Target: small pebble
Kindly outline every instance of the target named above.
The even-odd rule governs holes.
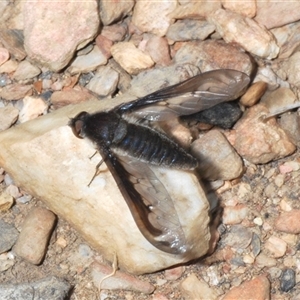
[[[252,234],[251,230],[241,225],[233,225],[227,235],[221,240],[223,241],[225,245],[230,246],[237,249],[246,249],[249,245],[251,243],[253,232]]]
[[[284,256],[286,252],[287,248],[287,243],[283,240],[275,236],[271,236],[265,243],[265,249],[269,251],[270,252],[272,257],[277,258]]]
[[[282,231],[288,233],[299,234],[300,232],[300,210],[295,209],[286,212],[282,212],[275,222],[275,229],[279,231]]]
[[[154,62],[148,54],[142,51],[135,47],[133,43],[129,42],[121,42],[112,46],[111,51],[113,57],[121,66],[124,69],[130,74],[137,74],[143,70],[147,69],[153,66]]]
[[[262,226],[263,224],[263,220],[261,219],[263,218],[257,217],[253,219],[253,223],[259,226]]]
[[[224,207],[223,216],[223,223],[227,225],[239,224],[240,223],[246,218],[249,212],[249,210],[247,206],[243,204],[240,204],[236,206],[228,206]]]
[[[60,300],[64,299],[68,296],[71,285],[66,280],[51,276],[52,277],[47,277],[34,282],[28,282],[26,279],[25,283],[15,284],[0,284],[0,299],[18,299],[23,300],[32,299],[47,299]]]
[[[0,47],[0,66],[8,60],[10,56],[8,50],[6,48]]]
[[[199,280],[195,274],[191,274],[185,279],[180,283],[180,289],[184,299],[191,299],[189,300],[196,299],[214,299],[218,299],[218,292],[209,286],[205,281],[201,280]]]
[[[300,167],[300,163],[296,161],[289,161],[284,163],[279,166],[280,173],[283,174],[289,173],[293,171],[298,171]]]
[[[10,209],[12,206],[14,202],[14,198],[6,191],[3,191],[0,195],[0,211],[3,212],[4,212]]]
[[[288,292],[295,286],[296,282],[295,275],[295,271],[292,269],[285,269],[282,273],[282,275],[280,281],[280,290],[284,292]]]
[[[50,236],[52,232],[55,222],[56,216],[50,211],[44,208],[40,207],[36,207],[32,209],[26,217],[22,225],[22,228],[19,236],[17,242],[13,248],[13,250],[16,254],[29,262],[33,264],[40,264],[44,257],[46,251]]]
[[[267,88],[267,83],[262,81],[260,81],[252,84],[248,89],[245,94],[241,97],[240,102],[243,105],[247,107],[250,107],[257,103],[265,92]]]
[[[16,229],[14,225],[7,223],[0,219],[0,253],[6,252],[6,251],[10,250],[15,243],[19,234],[18,230]]]
[[[33,78],[37,76],[41,73],[41,70],[36,66],[31,64],[29,61],[25,60],[21,62],[20,62],[18,66],[18,67],[13,75],[13,78],[18,81],[23,80],[29,79]]]
[[[114,93],[115,93],[119,79],[119,73],[115,71],[115,70],[108,66],[101,66],[96,71],[94,76],[86,86],[86,88],[87,88],[92,91],[98,95],[102,97],[110,96]]]
[[[0,108],[0,132],[9,128],[17,121],[19,114],[19,110],[16,108],[12,106],[6,106]]]
[[[264,253],[260,253],[256,258],[255,263],[259,268],[269,267],[273,267],[276,266],[277,262],[277,260]]]
[[[248,299],[263,300],[270,299],[270,283],[265,275],[261,275],[249,281],[245,281],[240,285],[236,287],[234,287],[228,292],[226,294],[222,299],[223,300],[235,300]]]
[[[185,270],[185,268],[184,266],[180,266],[178,267],[173,268],[166,270],[165,271],[165,277],[168,281],[169,280],[173,281],[179,279],[181,277]]]
[[[96,70],[98,66],[104,65],[107,63],[107,59],[105,56],[97,46],[96,45],[92,51],[85,55],[77,56],[75,60],[72,63],[69,68],[69,70],[72,75],[74,74],[81,73],[85,73]]]
[[[23,108],[21,109],[19,119],[20,123],[24,123],[25,122],[36,118],[41,115],[46,114],[48,108],[48,104],[42,99],[39,97],[28,96],[23,99]]]

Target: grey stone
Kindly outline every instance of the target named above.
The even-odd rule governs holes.
[[[51,277],[47,277],[41,280],[35,282],[20,284],[0,284],[0,299],[5,300],[50,300],[65,300],[71,287],[71,286],[68,282],[62,279],[53,276]]]
[[[0,253],[6,252],[6,251],[10,250],[15,243],[19,234],[18,230],[12,225],[3,221],[4,220],[0,220]]]

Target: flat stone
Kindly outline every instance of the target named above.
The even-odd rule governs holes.
[[[48,105],[43,99],[39,97],[27,96],[23,98],[23,106],[19,114],[19,119],[20,123],[23,123],[29,120],[34,119],[43,114],[47,113]]]
[[[294,270],[292,269],[285,269],[282,274],[280,282],[280,290],[284,292],[289,292],[296,284],[296,275]]]
[[[261,104],[257,104],[249,109],[243,117],[238,121],[234,127],[235,131],[235,136],[234,147],[241,156],[251,162],[256,164],[259,163],[266,163],[272,160],[281,158],[291,154],[295,151],[295,146],[290,141],[286,133],[279,127],[274,118],[264,120],[264,117],[268,115],[269,111],[266,107]]]
[[[164,37],[160,37],[153,35],[147,42],[146,46],[146,50],[149,54],[154,62],[158,65],[165,66],[167,66],[171,64],[171,60],[169,47],[167,39]]]
[[[221,2],[223,7],[226,9],[230,10],[247,17],[251,18],[255,17],[256,13],[256,2],[255,0],[251,0],[247,1],[239,2],[228,0],[222,0]]]
[[[10,56],[8,50],[6,48],[0,47],[0,66],[8,60]]]
[[[18,100],[23,98],[27,95],[31,95],[32,93],[32,86],[30,85],[24,85],[16,83],[12,83],[14,84],[10,84],[2,88],[0,88],[0,97],[4,99],[9,101],[14,100]]]
[[[2,131],[8,129],[11,125],[15,123],[18,118],[19,114],[19,110],[16,108],[12,106],[6,106],[0,108],[0,131]]]
[[[12,206],[14,202],[14,198],[6,191],[3,191],[0,195],[0,211],[3,212],[4,212],[10,209]]]
[[[256,15],[254,19],[259,23],[263,25],[267,28],[272,28],[279,27],[286,24],[292,23],[300,19],[300,2],[295,2],[293,6],[288,2],[279,2],[275,0],[272,0],[267,2],[261,1],[256,1],[257,11]]]
[[[81,73],[86,73],[92,71],[93,71],[98,67],[107,63],[107,58],[101,51],[97,46],[95,46],[92,51],[85,55],[81,55],[76,57],[76,58],[72,63],[69,68],[70,73],[72,74]]]
[[[300,232],[300,210],[296,209],[294,209],[286,212],[282,212],[276,220],[275,223],[275,228],[279,231],[285,232],[288,233],[299,234]]]
[[[108,25],[114,22],[114,21],[118,21],[122,19],[129,13],[130,13],[134,5],[134,0],[129,0],[125,1],[115,1],[117,2],[111,1],[101,1],[100,4],[100,15],[101,21],[104,25]]]
[[[283,240],[280,238],[273,235],[269,237],[269,238],[265,243],[265,249],[270,253],[272,257],[277,258],[279,258],[285,255],[287,248],[287,243]]]
[[[23,80],[29,79],[33,78],[37,76],[41,73],[41,70],[37,67],[31,64],[29,61],[25,60],[21,62],[20,62],[14,74],[13,73],[13,78],[18,81]]]
[[[221,299],[226,300],[236,300],[247,299],[266,300],[270,299],[270,283],[266,276],[262,275],[261,275],[249,281],[246,281],[237,287],[234,287]]]
[[[243,204],[239,204],[241,205],[233,206],[228,206],[224,207],[224,210],[222,218],[223,223],[227,225],[239,224],[240,223],[248,216],[249,212],[249,210],[247,206]]]
[[[251,74],[253,69],[253,64],[252,64],[250,56],[243,51],[236,45],[232,44],[228,44],[223,41],[219,40],[207,40],[203,41],[198,41],[186,42],[176,53],[174,59],[177,64],[183,64],[188,63],[196,66],[203,72],[204,72],[216,69],[232,69],[239,70],[247,74]]]
[[[191,151],[196,158],[198,158],[199,163],[198,167],[200,171],[201,176],[206,179],[213,180],[221,179],[224,180],[230,180],[238,177],[242,174],[243,170],[243,164],[241,159],[230,144],[225,137],[220,131],[216,130],[211,130],[204,135],[193,143],[191,147]]]
[[[110,96],[115,92],[118,84],[119,78],[119,73],[115,71],[115,70],[108,66],[103,66],[98,68],[90,82],[86,85],[86,88],[97,94],[97,95],[101,97]]]
[[[132,20],[133,24],[143,32],[149,32],[159,36],[163,36],[167,33],[168,28],[174,21],[170,14],[173,12],[177,5],[177,1],[171,0],[164,2],[160,2],[160,6],[155,2],[146,2],[142,0],[137,0],[135,4]],[[156,17],[159,15],[159,18]]]
[[[17,242],[13,248],[13,250],[16,254],[29,262],[33,264],[40,264],[44,257],[48,245],[49,239],[53,229],[56,216],[50,211],[46,209],[40,207],[36,207],[32,209],[25,219],[19,236]]]
[[[0,220],[0,254],[4,252],[9,251],[15,243],[19,234],[18,230],[14,227],[14,225],[7,223],[2,220]]]
[[[209,21],[211,22],[216,26],[217,30],[223,38],[227,43],[236,43],[241,46],[246,50],[255,55],[259,56],[263,58],[271,59],[276,58],[279,52],[279,48],[273,35],[268,31],[264,27],[248,17],[244,17],[236,13],[229,11],[230,10],[219,9],[209,16]]]
[[[74,89],[59,91],[54,92],[51,96],[51,102],[56,109],[65,106],[69,104],[76,104],[82,102],[84,102],[90,99],[96,99],[96,97],[91,94],[88,90],[78,86],[75,86]]]
[[[71,0],[62,1],[59,6],[55,3],[46,1],[38,2],[33,6],[31,1],[25,1],[23,13],[24,15],[24,40],[26,52],[31,59],[44,66],[54,71],[59,71],[67,65],[73,57],[76,50],[82,48],[92,40],[96,36],[99,26],[98,6],[97,1],[79,2],[75,2]],[[51,45],[51,51],[49,51],[49,45]]]
[[[265,92],[268,86],[266,82],[262,81],[258,81],[258,82],[253,83],[247,90],[245,94],[241,97],[240,102],[241,104],[245,106],[250,107],[257,103],[261,98]]]
[[[129,42],[121,42],[112,46],[111,51],[112,55],[116,62],[120,64],[122,68],[130,74],[136,74],[143,70],[153,67],[154,63],[150,56],[142,51],[135,47],[133,43]]]
[[[215,26],[212,24],[206,21],[196,20],[184,19],[186,20],[180,20],[173,24],[169,26],[168,30],[166,34],[166,37],[174,41],[178,41],[199,40],[203,40],[207,38],[211,33],[215,31]]]
[[[3,299],[27,300],[38,299],[42,299],[61,300],[66,298],[72,286],[66,281],[53,276],[51,277],[47,277],[37,281],[33,282],[26,283],[20,284],[0,284],[0,298]]]
[[[186,3],[180,3],[183,5],[177,5],[176,9],[171,12],[169,16],[175,19],[200,19],[204,20],[205,19],[212,13],[220,8],[221,8],[221,1],[186,1]]]

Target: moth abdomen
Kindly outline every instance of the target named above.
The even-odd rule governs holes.
[[[111,145],[111,149],[117,154],[124,154],[149,163],[152,164],[165,166],[173,168],[190,170],[197,167],[197,160],[183,148],[179,146],[166,136],[163,134],[148,127],[142,126],[137,124],[127,123],[126,134],[123,139]]]

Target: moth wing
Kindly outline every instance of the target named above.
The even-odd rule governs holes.
[[[207,72],[197,75],[185,81],[169,87],[159,90],[140,99],[123,105],[118,109],[122,112],[129,110],[137,117],[153,121],[164,121],[179,116],[192,114],[211,107],[223,102],[236,99],[243,94],[250,81],[249,76],[239,71],[227,69],[220,69]]]
[[[174,254],[184,253],[186,250],[186,242],[185,235],[182,228],[172,199],[164,186],[147,164],[132,158],[126,157],[118,156],[115,158],[106,159],[105,161],[115,180],[125,200],[140,231],[149,242],[162,251]]]

